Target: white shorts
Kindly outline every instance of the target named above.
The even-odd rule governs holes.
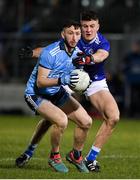
[[[86,97],[87,96],[91,96],[93,94],[97,93],[98,91],[105,90],[109,91],[109,89],[107,84],[106,79],[102,79],[104,80],[96,81],[92,82],[85,92]]]
[[[85,96],[89,96],[96,93],[97,92],[102,90],[106,90],[109,91],[108,84],[107,86],[106,79],[102,79],[104,80],[96,81],[92,82],[85,92],[84,91]],[[74,91],[70,89],[68,85],[64,85],[66,86],[63,86],[66,91],[70,94],[76,93]]]

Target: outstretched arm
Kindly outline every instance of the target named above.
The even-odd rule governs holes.
[[[91,55],[93,58],[94,63],[99,63],[103,61],[109,56],[109,52],[105,50],[101,49],[100,48],[97,52]]]
[[[38,58],[39,57],[41,53],[43,48],[41,47],[37,47],[39,48],[36,48],[32,50],[33,52],[32,57],[34,58]]]
[[[38,58],[40,55],[43,49],[43,47],[40,47],[33,49],[29,46],[19,49],[19,53],[18,54],[20,59],[29,58]]]
[[[81,65],[81,66],[84,65],[90,65],[98,63],[100,63],[106,59],[109,55],[109,52],[105,50],[101,49],[100,49],[95,53],[90,55],[86,55],[86,54],[82,52],[77,54],[77,57],[72,60],[73,65],[77,67]]]

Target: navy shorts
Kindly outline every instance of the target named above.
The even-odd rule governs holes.
[[[51,96],[49,95],[25,95],[24,97],[27,104],[30,108],[32,110],[36,112],[36,110],[40,105],[43,100],[47,100],[52,102],[53,104],[57,106],[61,106],[68,100],[70,95],[69,95],[63,87],[61,87],[59,91],[55,94]]]

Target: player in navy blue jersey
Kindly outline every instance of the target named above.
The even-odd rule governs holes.
[[[78,74],[73,74],[72,71],[75,67],[72,63],[72,59],[76,57],[78,52],[82,52],[76,46],[81,36],[80,24],[74,21],[68,21],[64,26],[61,34],[62,38],[61,40],[51,44],[43,49],[38,61],[32,72],[27,84],[25,91],[25,100],[31,109],[41,115],[45,119],[41,123],[47,127],[45,131],[52,125],[51,142],[51,147],[52,145],[50,156],[48,163],[58,172],[68,172],[68,169],[62,161],[59,151],[59,146],[62,135],[67,126],[68,122],[67,116],[72,113],[73,115],[73,121],[78,125],[75,129],[74,140],[74,146],[72,150],[66,156],[67,160],[73,164],[77,167],[79,171],[84,172],[89,172],[84,163],[82,157],[81,153],[85,142],[88,130],[92,123],[91,117],[87,113],[78,101],[77,101],[69,94],[66,91],[63,87],[63,85],[68,85],[72,87],[74,86],[73,83],[78,81]],[[27,149],[21,156],[16,159],[16,166],[20,167],[24,166],[32,156],[34,150],[37,145],[31,142]],[[36,142],[38,141],[38,137],[36,135]],[[42,126],[41,132],[44,132],[43,128]]]
[[[106,142],[109,138],[113,131],[116,124],[119,120],[119,110],[116,102],[109,90],[107,84],[104,69],[104,63],[107,58],[109,55],[110,45],[108,41],[106,39],[99,31],[100,24],[99,23],[99,19],[96,12],[91,11],[86,11],[82,13],[81,14],[80,18],[82,33],[82,37],[78,43],[78,47],[84,52],[83,54],[79,54],[79,57],[78,57],[73,60],[73,64],[76,66],[83,65],[85,70],[89,74],[90,78],[92,81],[91,85],[88,87],[85,93],[92,105],[99,111],[102,116],[104,121],[96,135],[95,140],[88,154],[85,159],[85,163],[89,170],[92,171],[99,171],[99,166],[96,160],[96,159],[99,154],[101,149]]]
[[[82,37],[78,43],[78,47],[82,50],[83,53],[78,53],[76,58],[73,59],[73,64],[78,67],[80,66],[84,66],[84,70],[88,73],[92,81],[91,85],[87,89],[85,93],[91,103],[99,112],[102,116],[104,120],[96,136],[93,144],[88,154],[85,159],[85,163],[90,171],[99,171],[99,167],[100,168],[96,159],[100,152],[103,146],[109,138],[113,131],[115,126],[119,120],[120,113],[116,102],[109,90],[106,80],[104,69],[104,65],[105,61],[109,55],[110,45],[108,41],[99,31],[100,25],[98,16],[96,12],[92,11],[86,11],[81,13],[80,18],[82,33]],[[38,51],[34,50],[30,50],[34,57],[38,57],[42,50],[41,47]],[[26,49],[21,50],[21,58],[28,54]]]

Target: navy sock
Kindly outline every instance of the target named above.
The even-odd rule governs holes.
[[[82,152],[75,149],[73,149],[73,155],[76,160],[78,160],[80,157],[82,153]]]
[[[28,156],[32,157],[35,150],[37,146],[37,144],[33,145],[29,145],[26,151],[25,150],[25,154],[30,155]]]
[[[55,157],[54,156],[59,154],[59,152],[51,152],[50,157],[51,158]]]

